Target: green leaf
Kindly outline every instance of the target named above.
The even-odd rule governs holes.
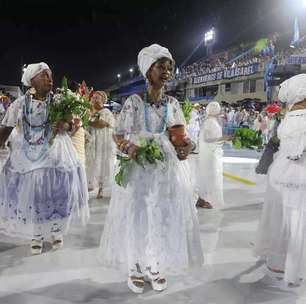
[[[193,107],[192,103],[190,102],[188,98],[184,101],[182,108],[183,113],[187,124],[189,124],[191,119],[191,114]]]
[[[128,181],[125,180],[128,175],[128,171],[130,170],[130,167],[133,163],[142,167],[145,168],[146,163],[153,165],[157,165],[157,161],[163,161],[164,157],[157,144],[154,140],[142,140],[136,154],[135,160],[131,160],[131,159],[125,156],[117,155],[117,159],[119,162],[119,168],[120,168],[119,172],[115,175],[115,179],[116,183],[120,186],[126,187]]]
[[[233,141],[233,145],[235,149],[241,149],[242,145],[240,140],[237,139]]]

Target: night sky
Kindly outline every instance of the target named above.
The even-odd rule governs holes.
[[[141,48],[155,42],[168,47],[179,65],[191,52],[194,48],[203,38],[203,33],[211,26],[215,26],[218,30],[218,42],[215,47],[216,51],[236,44],[242,41],[247,41],[260,38],[275,31],[292,31],[294,15],[297,13],[302,14],[293,4],[296,0],[193,0],[186,1],[158,0],[131,0],[119,1],[113,0],[85,1],[81,4],[70,1],[32,0],[27,1],[5,0],[0,0],[0,84],[20,85],[21,69],[22,64],[43,61],[47,62],[52,68],[57,83],[65,74],[70,80],[80,81],[84,78],[88,84],[93,86],[97,89],[103,89],[115,82],[117,73],[128,74],[128,69],[136,64],[137,54]],[[196,53],[194,59],[205,56],[205,47],[201,46]]]

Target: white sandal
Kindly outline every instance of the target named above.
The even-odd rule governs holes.
[[[43,246],[43,242],[42,240],[38,240],[32,239],[31,244],[31,249],[32,255],[40,255],[42,252]]]
[[[153,273],[149,270],[151,269],[147,269],[146,272],[145,281],[151,284],[153,290],[157,291],[161,291],[160,292],[166,289],[167,287],[167,282],[165,278],[161,276],[159,272]]]
[[[143,293],[145,284],[144,277],[137,277],[133,275],[128,277],[128,287],[135,293],[139,294]],[[137,287],[137,283],[141,285],[142,285],[142,287],[138,286]]]
[[[61,248],[62,246],[63,248],[63,236],[59,235],[57,236],[52,236],[52,248],[53,250],[57,250]]]

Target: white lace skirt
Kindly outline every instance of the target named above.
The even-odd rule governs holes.
[[[265,260],[267,264],[270,268],[285,271],[284,278],[288,283],[298,283],[300,278],[305,278],[306,256],[306,188],[304,184],[306,181],[305,166],[303,166],[305,159],[297,161],[288,160],[287,158],[278,156],[271,167],[268,174],[268,184],[262,216],[259,226],[255,254]]]
[[[177,273],[193,266],[202,265],[203,257],[200,240],[199,226],[193,196],[193,191],[188,164],[178,160],[175,151],[167,138],[160,138],[159,143],[167,157],[164,163],[158,165],[158,167],[148,166],[144,169],[138,166],[134,166],[130,174],[129,183],[126,189],[114,185],[108,214],[102,236],[99,257],[102,264],[118,269],[125,273],[135,268],[137,263],[143,271],[146,267],[151,267],[152,271]]]
[[[115,151],[115,146],[114,141],[112,137],[112,130],[107,128],[102,129],[94,129],[95,143],[95,157],[92,163],[92,172],[94,179],[95,184],[100,187],[104,190],[106,189],[110,189],[110,185],[113,178],[113,171],[115,163],[116,156]]]
[[[31,170],[26,170],[22,167],[22,172],[18,172],[17,167],[12,165],[12,163],[18,164],[20,161],[9,158],[4,166],[0,175],[0,232],[16,237],[27,239],[47,237],[54,235],[61,235],[67,232],[74,217],[78,217],[78,222],[85,224],[89,218],[87,184],[85,170],[79,161],[70,139],[67,135],[58,135],[45,160],[45,162],[41,161],[42,167]],[[18,156],[18,151],[14,150],[14,155]],[[19,145],[15,145],[12,149],[16,149]],[[49,164],[53,164],[52,168]]]
[[[211,203],[215,207],[219,208],[224,206],[223,187],[223,165],[222,161],[223,151],[221,146],[217,144],[201,144],[200,147],[199,157],[197,173],[197,181],[199,196],[203,199]]]

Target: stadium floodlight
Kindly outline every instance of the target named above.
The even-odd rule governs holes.
[[[133,73],[134,71],[133,67],[132,69],[131,67],[129,70],[130,73]]]
[[[120,79],[121,78],[121,74],[117,74],[117,78]]]
[[[205,33],[204,38],[205,45],[213,44],[215,40],[215,35],[216,33],[214,28],[211,28],[210,30]]]

